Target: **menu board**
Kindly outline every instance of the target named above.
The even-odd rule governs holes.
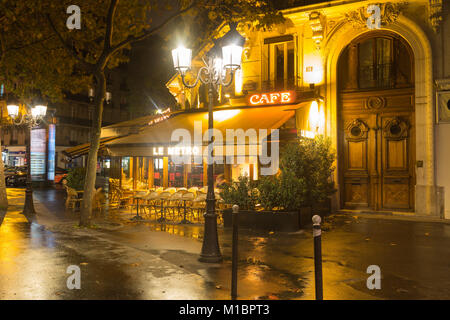
[[[33,181],[41,181],[45,180],[46,158],[46,129],[33,129],[31,132],[30,161],[31,169],[31,173]]]

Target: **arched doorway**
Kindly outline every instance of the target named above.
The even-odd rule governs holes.
[[[356,209],[382,211],[413,211],[415,198],[414,192],[415,182],[415,153],[414,58],[411,48],[405,40],[396,34],[384,30],[367,33],[353,40],[341,53],[338,63],[338,112],[337,116],[338,128],[339,161],[340,207],[346,209]]]

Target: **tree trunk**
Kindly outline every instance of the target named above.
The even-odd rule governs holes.
[[[8,202],[6,188],[4,172],[4,165],[3,160],[1,154],[0,156],[0,213],[3,213],[3,211],[6,211],[8,206]],[[0,140],[0,152],[2,148],[1,145],[1,138]]]
[[[80,220],[79,225],[86,227],[90,226],[90,221],[92,210],[92,206],[95,190],[97,159],[98,152],[100,144],[100,138],[102,122],[103,105],[106,89],[106,81],[103,69],[102,71],[96,73],[95,77],[97,81],[97,86],[96,90],[94,112],[92,126],[92,132],[91,141],[87,164],[84,188],[83,199],[81,206]]]

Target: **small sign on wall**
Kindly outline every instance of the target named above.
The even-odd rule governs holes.
[[[450,123],[450,91],[440,91],[438,92],[437,93],[437,99],[436,103],[437,107],[437,122],[440,123]]]

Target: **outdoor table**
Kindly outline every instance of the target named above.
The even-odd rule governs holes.
[[[181,220],[179,224],[192,224],[192,222],[186,219],[186,201],[189,201],[186,199],[182,199],[184,203],[183,205],[184,209],[184,219],[182,221]]]
[[[134,216],[134,217],[130,219],[132,220],[143,220],[143,219],[139,214],[139,200],[142,200],[143,195],[136,195],[137,196],[134,196],[135,201],[136,199],[136,216]]]
[[[157,222],[165,222],[167,221],[165,211],[164,205],[164,201],[168,199],[165,197],[159,197],[161,208],[161,214],[160,218],[157,219]]]

